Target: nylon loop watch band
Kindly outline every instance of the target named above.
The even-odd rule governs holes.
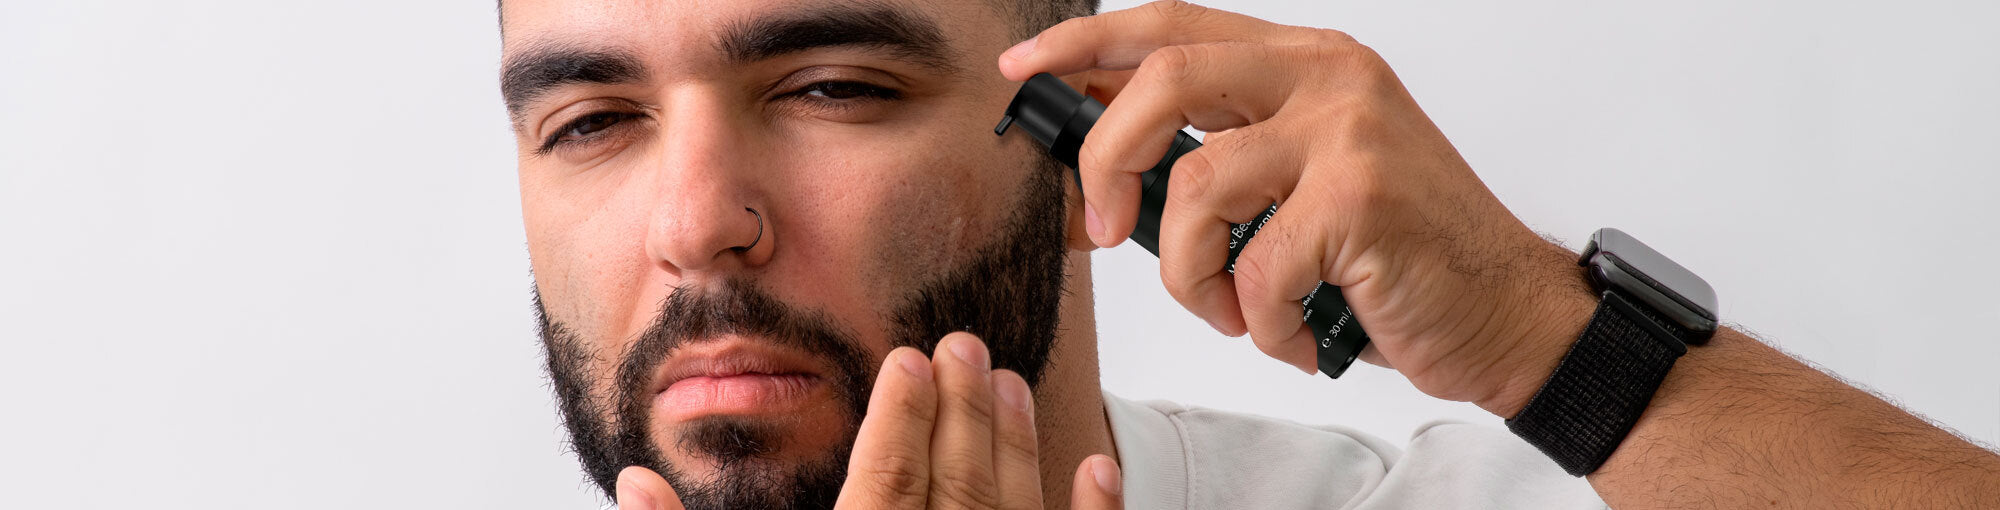
[[[1555,460],[1569,475],[1580,476],[1593,472],[1605,462],[1634,426],[1675,361],[1688,350],[1682,338],[1615,291],[1606,289],[1587,327],[1546,382],[1515,417],[1505,422],[1510,430]]]

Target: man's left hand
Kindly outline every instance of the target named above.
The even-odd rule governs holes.
[[[854,444],[847,475],[836,509],[984,509],[1035,510],[1043,506],[1032,395],[1023,377],[1009,370],[991,370],[990,352],[976,336],[956,332],[939,341],[935,363],[916,349],[905,347],[891,351],[880,368],[867,411]],[[624,509],[681,510],[670,484],[651,470],[635,466],[622,471],[618,483],[619,506]],[[1078,465],[1070,508],[1089,510],[1121,508],[1119,493],[1100,486],[1098,472],[1105,471],[1114,484],[1119,475],[1116,464],[1098,454]]]

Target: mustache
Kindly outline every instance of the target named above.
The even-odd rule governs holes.
[[[615,372],[616,396],[614,405],[619,421],[615,438],[626,452],[645,452],[658,459],[659,452],[650,437],[650,386],[659,366],[682,347],[726,335],[737,335],[808,353],[822,364],[821,373],[849,406],[857,422],[867,409],[867,381],[872,381],[875,371],[856,335],[840,327],[827,313],[789,305],[746,279],[732,278],[703,289],[687,284],[676,287],[663,302],[655,320],[641,333]],[[724,457],[732,453],[703,448]]]
[[[830,507],[840,488],[855,432],[862,420],[880,361],[826,312],[781,301],[784,287],[762,288],[752,272],[702,280],[711,285],[674,287],[660,303],[654,319],[641,333],[623,338],[587,338],[547,313],[537,285],[530,287],[551,381],[572,449],[589,475],[607,497],[615,496],[616,475],[627,465],[647,466],[665,476],[691,508],[769,507],[807,506]],[[1030,151],[1037,163],[1022,186],[1022,201],[1000,227],[992,244],[971,252],[970,260],[895,287],[901,298],[879,303],[887,347],[911,346],[932,354],[938,339],[951,331],[973,331],[989,343],[995,367],[1016,370],[1034,387],[1049,361],[1060,325],[1059,304],[1064,298],[1065,168],[1043,151]],[[790,467],[764,460],[783,447],[789,428],[743,418],[708,417],[655,434],[649,425],[652,375],[677,349],[731,334],[773,347],[796,349],[831,368],[823,371],[835,394],[830,405],[849,404],[846,423],[809,425],[843,426],[846,439],[810,462]],[[698,474],[681,472],[661,454],[668,447],[717,463],[719,471]]]
[[[854,334],[841,328],[824,312],[801,309],[787,304],[744,279],[729,279],[706,292],[691,285],[677,286],[663,302],[659,313],[637,340],[617,370],[618,386],[624,389],[644,389],[659,365],[684,345],[726,335],[751,337],[783,347],[811,353],[835,366],[826,368],[843,368],[851,361],[866,366],[866,360],[833,359],[864,351]]]

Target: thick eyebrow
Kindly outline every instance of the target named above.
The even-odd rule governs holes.
[[[892,57],[945,74],[955,73],[950,46],[937,24],[921,14],[881,4],[845,5],[821,5],[781,12],[730,26],[719,41],[719,47],[732,64],[741,65],[813,49],[846,46],[859,46],[888,50]]]
[[[592,49],[566,45],[537,45],[523,51],[504,65],[501,78],[501,91],[510,115],[518,122],[522,111],[529,103],[563,85],[583,83],[606,84],[617,84],[641,81],[648,75],[647,70],[635,54],[622,50],[612,49]]]

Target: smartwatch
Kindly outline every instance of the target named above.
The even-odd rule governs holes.
[[[1692,272],[1620,230],[1604,227],[1593,234],[1579,261],[1601,301],[1584,330],[1546,382],[1519,413],[1506,421],[1509,429],[1546,454],[1574,477],[1594,472],[1612,454],[1638,420],[1675,361],[1687,351],[1688,345],[1704,345],[1717,329],[1717,299],[1711,286]]]

